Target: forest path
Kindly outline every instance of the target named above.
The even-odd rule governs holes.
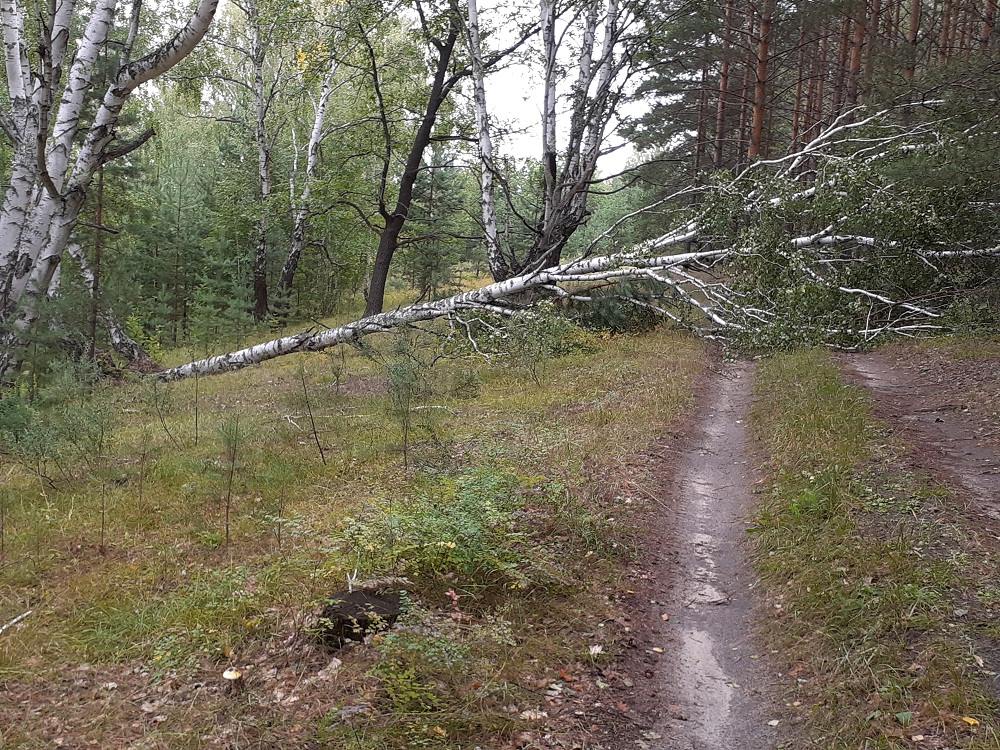
[[[866,388],[874,400],[874,412],[906,446],[905,460],[917,471],[926,472],[951,489],[955,503],[940,522],[957,528],[974,544],[975,554],[982,563],[1000,556],[1000,447],[995,397],[983,409],[983,393],[1000,395],[1000,371],[994,358],[951,360],[939,352],[888,348],[871,353],[843,355],[839,358],[846,378]],[[1000,678],[994,666],[1000,662],[1000,648],[994,638],[974,632],[988,628],[991,621],[988,613],[981,618],[979,627],[969,624],[978,659],[984,659],[988,667],[979,675],[992,695],[1000,700]],[[974,596],[968,605],[959,605],[963,609],[977,609],[982,602]],[[982,584],[987,587],[995,585],[995,579],[988,579]]]
[[[1000,454],[984,437],[998,426],[978,424],[962,403],[965,397],[960,386],[931,377],[926,373],[896,359],[890,350],[866,354],[846,355],[840,358],[849,378],[867,388],[874,398],[877,415],[904,438],[921,467],[938,475],[946,484],[962,486],[968,493],[966,510],[994,529],[1000,529]]]
[[[754,370],[748,363],[726,364],[705,385],[695,425],[680,448],[671,478],[661,490],[661,528],[650,530],[659,543],[651,549],[633,575],[636,600],[632,620],[634,651],[626,661],[638,684],[632,697],[634,715],[647,730],[638,746],[658,750],[765,750],[777,742],[777,731],[767,723],[771,718],[767,666],[751,635],[754,575],[750,566],[745,528],[752,511],[752,467],[747,448],[746,432]]]

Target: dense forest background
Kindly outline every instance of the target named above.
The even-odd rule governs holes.
[[[132,92],[79,184],[72,184],[106,106],[135,45],[153,48],[187,17],[182,8],[57,3],[51,8],[4,5],[6,39],[20,35],[23,63],[35,72],[35,95],[19,98],[8,52],[8,102],[1,158],[11,175],[3,215],[9,225],[17,220],[18,181],[29,182],[32,202],[79,203],[78,214],[52,220],[45,245],[30,243],[32,214],[6,236],[3,301],[9,373],[30,359],[107,357],[112,345],[127,358],[183,346],[193,357],[255,340],[289,324],[299,329],[365,298],[367,315],[381,312],[386,286],[406,291],[393,302],[437,300],[488,276],[499,281],[581,257],[681,244],[701,264],[666,273],[645,271],[630,279],[588,278],[605,300],[597,323],[613,327],[651,312],[764,347],[806,339],[852,344],[886,331],[909,332],[994,323],[998,177],[996,156],[997,2],[946,0],[898,2],[556,2],[487,8],[480,23],[476,4],[243,1],[214,7],[204,38],[152,83]],[[502,70],[516,70],[540,113],[538,149],[528,156],[508,93],[490,87]],[[67,91],[85,92],[66,137],[50,112],[61,84],[55,28],[69,11]],[[602,166],[625,139],[636,153],[621,175]],[[51,186],[55,154],[70,154],[61,162],[68,184]],[[99,10],[112,21],[101,38],[88,35]],[[18,118],[40,114],[36,138],[27,138]],[[85,78],[73,79],[86,50],[92,58]],[[560,296],[594,303],[594,295],[562,292]]]

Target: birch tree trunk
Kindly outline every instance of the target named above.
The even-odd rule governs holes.
[[[0,377],[9,377],[18,367],[17,349],[37,319],[39,301],[47,295],[63,254],[71,238],[92,179],[100,166],[141,146],[152,134],[151,130],[126,143],[116,142],[116,128],[123,108],[137,87],[165,73],[190,53],[207,32],[217,10],[218,0],[199,0],[189,21],[167,41],[139,59],[131,59],[141,5],[133,1],[129,30],[115,77],[96,105],[96,112],[89,123],[83,120],[99,53],[107,42],[117,8],[117,0],[96,0],[85,20],[77,18],[76,0],[54,0],[36,36],[26,34],[19,0],[0,0],[0,23],[3,33],[5,70],[9,100],[9,115],[3,124],[12,141],[9,184],[0,206],[0,365]],[[85,29],[73,53],[71,65],[60,91],[63,63],[67,58],[71,29],[83,23]]]
[[[309,136],[305,149],[306,161],[301,190],[296,189],[295,180],[298,164],[298,153],[294,153],[292,174],[289,179],[290,204],[292,208],[292,229],[289,250],[281,269],[278,285],[278,295],[275,301],[275,307],[280,320],[284,321],[288,314],[295,274],[307,240],[307,226],[311,208],[310,204],[312,188],[319,162],[319,151],[326,134],[325,129],[327,107],[333,90],[333,79],[338,67],[335,61],[331,56],[319,93],[313,104],[314,114]]]
[[[557,59],[559,43],[567,37],[565,33],[556,33],[557,6],[553,0],[540,0],[540,30],[544,63],[542,127],[542,165],[543,181],[540,212],[532,243],[525,257],[519,260],[509,254],[505,261],[511,274],[521,274],[530,269],[545,269],[560,264],[563,249],[577,228],[586,221],[588,199],[605,135],[621,94],[620,89],[615,89],[617,79],[632,59],[628,49],[623,49],[623,24],[620,18],[619,0],[606,0],[601,21],[601,0],[589,0],[583,19],[580,48],[576,54],[577,78],[568,95],[569,125],[562,170],[558,168],[556,136],[559,67]],[[597,28],[603,22],[603,35],[599,55],[595,55]]]
[[[485,69],[481,46],[477,0],[468,0],[467,40],[472,66],[473,94],[479,150],[480,168],[480,204],[488,264],[496,281],[510,276],[510,269],[500,248],[498,239],[493,181],[494,168],[492,143],[485,88]]]
[[[270,197],[272,189],[271,164],[271,146],[267,125],[267,118],[270,100],[264,79],[264,65],[267,53],[266,44],[268,40],[262,37],[259,9],[256,2],[251,2],[246,9],[251,36],[251,59],[253,67],[253,89],[255,112],[254,131],[257,150],[258,184],[259,193],[258,208],[259,213],[255,223],[255,246],[252,264],[253,316],[257,322],[265,319],[269,311],[267,270]]]

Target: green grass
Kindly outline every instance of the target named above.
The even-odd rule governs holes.
[[[162,747],[207,747],[232,732],[267,747],[462,747],[501,742],[527,723],[506,706],[534,707],[533,681],[547,671],[588,661],[596,624],[611,606],[605,598],[636,533],[625,506],[615,500],[625,482],[643,481],[635,463],[647,440],[683,415],[706,358],[698,341],[659,331],[642,337],[585,337],[587,348],[526,364],[499,354],[490,362],[468,355],[423,366],[441,346],[437,337],[375,337],[367,353],[352,349],[285,358],[222,376],[155,386],[139,381],[40,392],[37,421],[17,434],[45,435],[58,424],[104,420],[104,448],[95,451],[67,434],[9,449],[3,456],[4,557],[0,569],[0,623],[30,608],[31,618],[0,636],[0,686],[11,698],[0,706],[0,746],[34,748],[62,738],[71,744],[123,747],[143,736]],[[335,683],[312,681],[331,658],[308,635],[316,606],[357,567],[360,576],[403,572],[413,580],[411,608],[394,637],[346,651]],[[390,365],[416,360],[417,383],[405,403],[389,397]],[[249,668],[249,690],[236,701],[221,691],[221,671],[230,664]],[[431,684],[438,699],[421,703]],[[88,699],[66,704],[66,693]],[[154,707],[136,719],[136,706]],[[227,498],[230,544],[225,544]],[[25,718],[23,700],[36,709]],[[237,413],[241,435],[232,438]],[[460,596],[455,611],[448,590]]]
[[[1000,748],[995,720],[998,707],[975,660],[979,627],[992,621],[989,612],[954,615],[970,607],[966,597],[980,575],[969,555],[974,541],[949,509],[947,490],[904,466],[900,449],[885,440],[882,426],[871,416],[869,399],[861,389],[841,383],[838,370],[825,352],[813,350],[774,357],[760,366],[752,425],[768,456],[767,477],[769,492],[756,524],[758,569],[765,579],[776,618],[767,627],[776,655],[796,682],[789,684],[789,702],[798,701],[804,736],[795,747],[844,748],[910,748],[919,734],[953,748]]]

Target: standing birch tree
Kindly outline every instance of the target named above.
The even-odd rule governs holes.
[[[642,36],[636,7],[620,0],[539,0],[539,63],[542,69],[541,150],[541,185],[536,218],[521,217],[533,237],[529,248],[520,255],[511,247],[491,246],[489,236],[487,242],[491,273],[497,281],[559,265],[565,245],[588,217],[588,199],[599,179],[597,173],[598,159],[609,150],[607,141],[637,68],[635,55]],[[477,117],[480,144],[489,139],[489,120],[481,116]],[[486,108],[477,96],[477,110]],[[507,204],[514,210],[510,195]],[[475,72],[478,87],[480,74]],[[561,128],[560,118],[566,118]],[[489,225],[484,212],[484,224]]]
[[[0,5],[7,100],[0,119],[0,127],[12,146],[8,185],[0,207],[0,376],[8,376],[19,367],[18,349],[38,317],[39,303],[49,292],[64,254],[71,242],[87,192],[102,165],[133,152],[155,134],[149,129],[128,140],[121,140],[118,130],[123,110],[136,89],[165,73],[190,54],[209,30],[220,0],[198,0],[191,17],[180,29],[142,56],[135,55],[143,9],[142,0],[133,0],[124,18],[123,34],[114,35],[119,8],[117,0],[99,0],[88,6],[73,0],[56,0],[37,18],[37,29],[25,30],[25,7],[16,0],[1,0]],[[119,48],[118,70],[104,92],[94,102],[94,77],[101,51],[112,42]],[[82,37],[74,41],[74,30],[83,27]]]

